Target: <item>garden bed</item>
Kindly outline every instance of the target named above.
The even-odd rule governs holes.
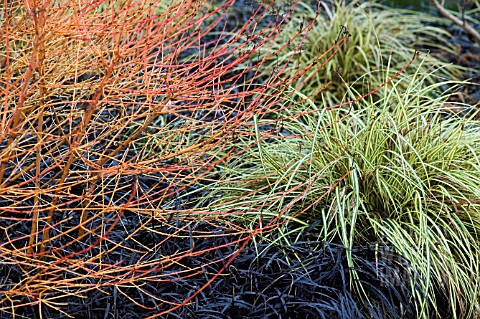
[[[479,80],[478,44],[465,37],[458,27],[447,28],[457,42],[435,34],[438,19],[364,4],[347,7],[325,2],[298,5],[298,11],[288,11],[289,4],[266,6],[258,1],[237,1],[227,5],[212,4],[151,8],[139,2],[88,4],[76,11],[69,7],[35,11],[17,4],[9,12],[19,14],[5,25],[3,49],[10,55],[1,62],[3,100],[1,188],[0,318],[41,318],[131,318],[397,318],[440,317],[474,318],[478,297],[480,257],[476,231],[480,231],[478,174],[478,123],[466,117],[479,109],[477,84],[453,83],[448,78]],[[447,66],[445,60],[467,66],[467,70]],[[404,30],[393,22],[409,17]],[[152,14],[164,15],[165,20],[146,19]],[[454,108],[454,116],[440,118]],[[445,53],[435,47],[445,44]]]

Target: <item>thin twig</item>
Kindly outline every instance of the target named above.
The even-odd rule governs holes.
[[[463,21],[456,17],[451,13],[444,8],[437,0],[431,0],[431,1],[441,15],[452,21],[457,25],[460,26],[465,29],[468,33],[474,37],[479,41],[480,41],[480,33],[477,31],[469,24],[465,21]]]

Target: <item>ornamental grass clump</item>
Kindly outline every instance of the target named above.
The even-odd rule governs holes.
[[[436,90],[447,83],[428,84],[429,74],[421,74],[418,69],[411,74],[387,83],[376,92],[382,98],[372,99],[366,98],[328,107],[328,103],[318,104],[309,99],[300,105],[292,96],[291,107],[285,109],[284,118],[278,138],[267,141],[256,134],[246,144],[253,144],[242,160],[234,163],[226,169],[224,179],[230,183],[218,183],[211,194],[217,193],[218,197],[211,207],[258,206],[259,213],[243,220],[248,225],[264,224],[268,227],[267,219],[282,219],[284,236],[273,240],[263,237],[272,244],[293,241],[291,235],[310,227],[322,242],[340,244],[347,248],[348,266],[354,271],[349,286],[367,309],[374,309],[385,300],[369,292],[373,283],[360,280],[363,268],[350,252],[366,245],[374,248],[377,263],[385,263],[385,258],[395,260],[386,267],[377,266],[377,276],[386,275],[388,283],[399,281],[408,286],[411,293],[410,304],[415,318],[473,318],[478,315],[480,274],[480,186],[478,182],[480,167],[480,123],[470,118],[448,115],[452,106],[445,103],[447,96],[433,97]],[[271,120],[258,120],[251,131],[258,132],[272,124]],[[400,306],[393,317],[401,317],[409,313]],[[391,289],[390,293],[401,295],[399,290]],[[390,318],[386,311],[381,317]]]
[[[302,87],[302,93],[318,101],[325,97],[331,103],[337,103],[345,99],[351,99],[353,96],[349,90],[363,95],[378,87],[388,79],[388,74],[398,72],[417,49],[427,52],[430,48],[456,54],[451,35],[444,28],[433,26],[445,24],[442,19],[425,13],[387,7],[371,1],[351,1],[335,0],[332,5],[321,1],[321,15],[315,18],[313,1],[305,1],[298,3],[294,17],[289,22],[279,39],[278,47],[287,41],[293,45],[301,42],[292,37],[298,30],[314,19],[315,23],[305,39],[299,46],[299,51],[290,67],[301,69],[317,58],[319,52],[324,52],[334,43],[345,36],[349,37],[348,46],[344,46],[332,60],[320,59],[317,64],[325,64],[321,72],[313,74],[308,72],[298,80]],[[440,57],[433,56],[421,66],[414,61],[414,67],[420,67],[419,73],[429,73],[434,68],[442,69],[427,79],[430,84],[447,79],[459,79],[462,73],[461,68],[450,66],[445,68],[446,62]],[[293,50],[286,48],[276,61],[271,61],[270,67],[274,67],[276,63],[290,59]]]
[[[282,92],[292,94],[272,112],[253,118],[250,138],[242,137],[244,152],[242,156],[223,163],[221,182],[209,185],[209,195],[199,202],[200,206],[208,205],[210,211],[232,210],[232,221],[262,232],[255,239],[257,250],[261,253],[264,241],[270,246],[290,246],[300,239],[303,231],[310,228],[322,242],[340,244],[346,247],[348,268],[352,270],[349,286],[358,303],[361,314],[367,317],[376,315],[371,309],[390,309],[386,296],[391,294],[404,296],[398,282],[409,286],[411,311],[398,304],[394,312],[382,311],[380,317],[451,318],[475,318],[479,312],[479,231],[480,189],[478,183],[480,144],[479,125],[472,114],[467,117],[458,117],[462,110],[471,109],[468,105],[449,103],[443,88],[461,84],[444,80],[459,75],[459,69],[448,65],[430,55],[418,60],[419,53],[415,48],[433,47],[449,38],[442,30],[424,25],[430,17],[403,11],[379,11],[376,5],[354,3],[347,11],[341,2],[337,2],[336,11],[330,11],[328,6],[322,6],[331,22],[356,11],[357,17],[350,16],[340,23],[340,31],[331,33],[334,24],[315,33],[317,27],[323,25],[320,16],[306,39],[295,39],[288,36],[288,30],[300,30],[313,19],[298,14],[285,29],[287,48],[268,66],[274,70],[277,64],[295,56],[288,69],[301,69],[304,62],[324,70],[313,75],[307,72]],[[350,252],[366,245],[375,251],[376,273],[390,284],[388,289],[374,295],[370,290],[374,283],[361,280],[362,267]],[[315,53],[324,44],[335,43],[347,37],[347,43],[332,56],[320,57]],[[389,29],[397,19],[410,21],[405,29]],[[293,54],[287,47],[298,42],[298,50]],[[272,237],[273,230],[283,236]]]
[[[0,107],[0,309],[2,315],[53,318],[69,316],[161,316],[190,302],[216,279],[254,235],[249,228],[232,225],[229,211],[192,210],[196,190],[218,178],[218,167],[239,154],[234,142],[249,136],[249,123],[289,96],[280,92],[309,69],[285,71],[286,65],[278,64],[279,72],[274,73],[259,66],[279,53],[272,46],[293,10],[285,7],[280,15],[273,2],[252,2],[250,15],[240,24],[229,15],[236,2],[231,0],[218,5],[207,1],[126,1],[7,1],[3,3],[0,43]],[[220,247],[194,244],[205,236],[225,239]],[[182,282],[182,288],[164,291],[173,282]],[[200,282],[187,281],[192,276],[201,277]],[[305,29],[296,36],[306,37]],[[270,54],[259,51],[266,46]],[[223,254],[225,247],[235,247]],[[344,38],[335,47],[344,45]]]

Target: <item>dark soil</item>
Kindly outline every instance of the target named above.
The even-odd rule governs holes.
[[[475,113],[477,113],[477,119],[480,119],[480,43],[461,27],[456,25],[444,18],[445,24],[447,25],[446,29],[453,35],[454,46],[456,47],[456,53],[454,54],[439,50],[435,50],[431,53],[443,58],[444,60],[463,67],[467,68],[463,80],[470,82],[470,83],[457,88],[449,99],[450,102],[459,102],[468,104],[472,107],[464,112],[465,115]],[[480,21],[480,11],[470,17]],[[469,22],[476,30],[480,30],[480,23],[476,24]],[[432,14],[436,13],[433,8]]]
[[[477,120],[480,119],[480,114],[478,114],[480,110],[480,44],[459,27],[455,26],[450,26],[449,31],[453,34],[455,41],[455,45],[457,49],[457,53],[455,56],[447,53],[443,53],[446,59],[452,63],[463,66],[468,68],[465,73],[465,79],[471,83],[463,86],[456,90],[454,94],[451,96],[450,101],[466,103],[472,106],[472,111],[477,113]],[[480,24],[474,26],[480,31]],[[480,21],[480,13],[475,17]],[[440,51],[439,54],[443,54]]]

